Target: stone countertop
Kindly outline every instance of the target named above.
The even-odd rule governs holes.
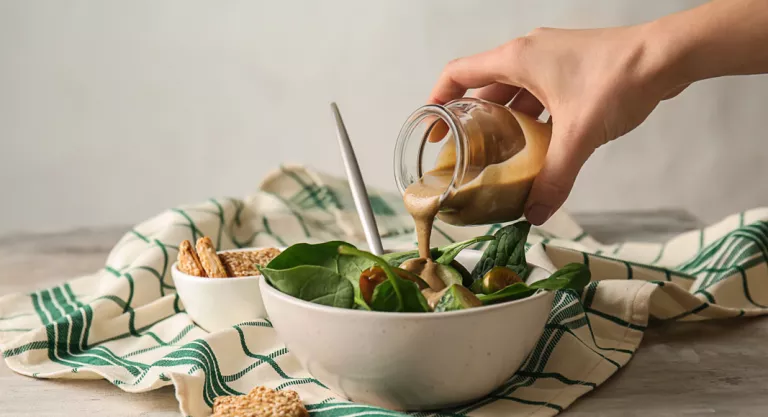
[[[690,323],[661,323],[651,324],[637,353],[628,365],[595,391],[580,399],[561,415],[574,417],[723,416],[764,417],[768,408],[768,357],[765,346],[768,335],[768,320],[757,318]],[[171,387],[142,394],[127,394],[105,381],[38,380],[17,375],[8,369],[3,362],[0,366],[0,417],[9,416],[178,416],[178,407]],[[93,272],[101,267],[108,252],[127,228],[117,227],[92,230],[79,230],[67,233],[39,235],[24,234],[0,238],[0,295],[51,286],[68,278]],[[579,214],[574,216],[589,234],[605,244],[624,240],[659,241],[681,232],[702,226],[699,221],[684,212],[669,211]]]

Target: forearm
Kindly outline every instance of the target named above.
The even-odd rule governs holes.
[[[768,73],[768,0],[715,0],[696,8],[668,16],[647,24],[646,30],[651,33],[667,55],[669,76],[678,84],[685,84],[705,79],[723,76]]]

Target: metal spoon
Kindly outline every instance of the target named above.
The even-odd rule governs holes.
[[[331,102],[331,108],[334,114],[337,127],[337,132],[342,155],[348,179],[357,211],[362,223],[367,242],[371,252],[377,255],[383,254],[383,249],[381,240],[376,222],[370,203],[364,181],[361,174],[355,154],[337,105]]]

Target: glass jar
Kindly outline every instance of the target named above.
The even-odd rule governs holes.
[[[474,98],[462,98],[443,105],[426,105],[416,110],[403,125],[396,143],[395,154],[395,178],[401,194],[414,182],[423,181],[435,189],[442,190],[438,218],[447,223],[460,226],[499,223],[517,220],[523,215],[525,202],[533,181],[543,165],[551,135],[551,125],[502,105]]]

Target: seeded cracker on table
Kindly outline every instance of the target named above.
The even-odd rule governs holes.
[[[248,394],[241,396],[222,396],[218,397],[214,400],[213,413],[213,417],[308,417],[309,414],[302,403],[298,394],[294,391],[277,391],[261,386],[257,386],[251,390]]]

